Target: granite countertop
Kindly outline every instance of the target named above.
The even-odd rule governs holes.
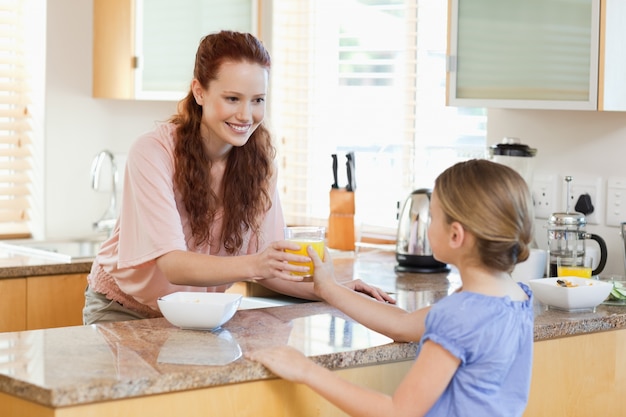
[[[265,368],[242,357],[242,352],[284,344],[295,346],[317,362],[331,369],[379,364],[384,362],[409,361],[415,357],[417,343],[397,343],[354,322],[337,310],[322,302],[312,302],[269,308],[241,310],[219,330],[214,332],[183,330],[176,328],[163,319],[155,319],[0,334],[0,391],[50,407],[66,406],[272,378]],[[357,258],[336,256],[334,264],[339,278],[355,277],[394,293],[400,307],[411,310],[427,305],[455,290],[460,284],[458,275],[451,273],[424,274],[394,273],[395,258],[392,252],[370,251],[359,254]],[[626,308],[600,305],[595,312],[571,313],[547,309],[536,301],[535,342],[565,336],[624,328],[626,324]]]
[[[57,260],[34,256],[9,253],[0,253],[0,279],[6,279],[22,277],[81,273],[89,273],[94,259],[84,259],[68,262],[60,262]]]

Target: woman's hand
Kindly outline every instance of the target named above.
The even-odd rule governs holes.
[[[269,369],[274,374],[284,379],[296,382],[302,382],[311,366],[316,366],[299,351],[289,346],[284,345],[276,347],[262,349],[246,353],[245,357],[250,360],[259,362]]]
[[[394,299],[387,293],[381,289],[370,285],[366,283],[359,279],[353,280],[342,284],[355,291],[368,295],[373,298],[379,301],[389,302],[387,303],[395,304],[396,300]]]
[[[297,251],[300,249],[300,245],[290,241],[285,240],[272,242],[264,251],[257,254],[256,270],[255,275],[255,279],[265,279],[278,278],[290,281],[302,281],[304,277],[297,275],[293,275],[292,272],[308,272],[309,267],[298,265],[294,265],[288,262],[306,263],[311,261],[309,257],[286,252],[287,249]]]

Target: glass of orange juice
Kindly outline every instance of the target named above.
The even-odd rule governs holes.
[[[577,261],[569,262],[561,258],[557,258],[557,276],[560,277],[572,276],[586,278],[592,278],[592,261],[593,261],[591,257],[584,257],[582,261]]]
[[[306,247],[311,245],[323,261],[324,255],[324,251],[325,245],[324,241],[325,237],[325,227],[309,226],[293,226],[291,227],[285,227],[284,232],[285,239],[300,244],[300,250],[294,251],[290,250],[286,250],[287,252],[305,256],[308,256]],[[314,270],[314,266],[312,262],[298,263],[294,262],[293,265],[308,266],[310,271],[306,272],[293,272],[294,275],[304,276],[308,278],[312,277]]]

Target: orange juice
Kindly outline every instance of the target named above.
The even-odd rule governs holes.
[[[576,266],[557,266],[557,273],[558,277],[573,276],[585,278],[591,278],[592,274],[592,267]]]
[[[301,246],[300,250],[294,251],[290,250],[286,250],[286,252],[292,253],[304,256],[308,256],[307,250],[307,246],[311,246],[315,250],[322,260],[324,256],[324,240],[319,240],[305,239],[299,238],[301,239],[287,239],[294,242]],[[314,266],[312,262],[299,263],[297,262],[292,262],[293,265],[308,266],[309,268],[309,272],[291,272],[295,275],[303,276],[308,277],[312,276],[314,271]]]

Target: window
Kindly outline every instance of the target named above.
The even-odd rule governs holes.
[[[27,52],[32,44],[28,23],[25,18],[27,9],[40,6],[32,5],[28,6],[27,1],[17,0],[5,0],[0,5],[0,238],[30,237],[30,229],[32,182],[32,168],[33,116],[34,106],[32,106],[33,90],[32,75],[28,69],[33,67]]]
[[[484,110],[445,107],[445,79],[447,2],[431,0],[274,0],[272,22],[272,78],[270,86],[270,122],[278,143],[281,177],[281,196],[287,222],[295,224],[325,224],[329,215],[328,197],[332,181],[331,154],[337,153],[342,168],[345,152],[354,151],[356,160],[356,220],[361,230],[396,232],[397,201],[403,201],[414,188],[432,187],[432,180],[446,167],[459,160],[484,156],[486,114]],[[340,169],[340,186],[345,186],[346,178],[344,170]]]

